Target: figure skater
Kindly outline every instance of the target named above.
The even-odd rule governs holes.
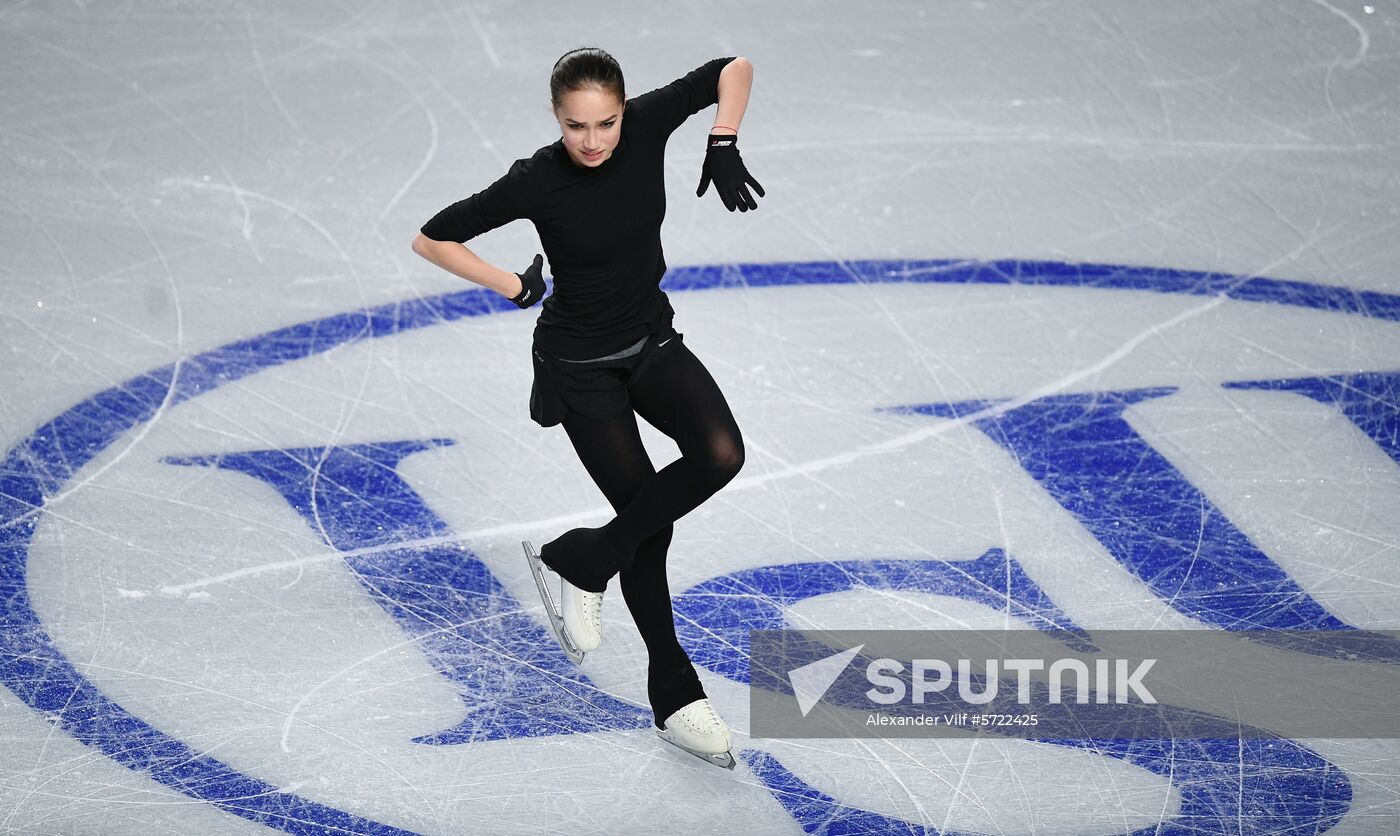
[[[734,478],[744,462],[743,440],[722,391],[673,326],[673,310],[659,283],[666,269],[659,235],[665,212],[664,153],[669,135],[691,115],[718,104],[696,195],[702,197],[712,183],[727,210],[754,211],[765,191],[747,171],[736,144],[751,87],[752,67],[745,58],[716,58],[665,86],[628,100],[618,61],[600,48],[569,51],[556,62],[550,78],[551,105],[563,136],[513,165],[491,186],[442,210],[422,227],[412,249],[435,265],[510,298],[521,309],[545,300],[534,331],[531,418],[544,427],[562,424],[582,464],[617,514],[606,526],[569,530],[535,552],[527,541],[524,548],[557,640],[575,663],[601,643],[603,592],[614,573],[648,651],[648,697],[661,738],[720,767],[734,768],[729,731],[707,699],[691,661],[677,640],[665,568],[673,524]],[[541,254],[520,274],[487,264],[462,243],[518,218],[533,222],[554,274],[554,292],[547,299]],[[675,441],[681,456],[657,472],[641,442],[636,414]]]

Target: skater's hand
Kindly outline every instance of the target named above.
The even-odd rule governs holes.
[[[543,255],[537,254],[532,263],[524,272],[516,275],[521,279],[522,291],[510,300],[521,309],[529,308],[544,298],[546,287],[542,274]]]
[[[764,188],[748,173],[737,148],[737,135],[709,134],[706,154],[699,187],[697,191],[697,197],[703,196],[712,180],[725,207],[732,213],[737,208],[741,213],[757,208],[757,202],[749,190],[750,184],[760,197],[765,196]]]

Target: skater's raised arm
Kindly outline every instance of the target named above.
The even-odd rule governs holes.
[[[759,208],[753,193],[761,197],[766,195],[764,189],[748,171],[738,150],[738,129],[745,111],[751,89],[753,73],[752,66],[746,59],[739,56],[724,66],[717,83],[718,104],[715,122],[709,133],[705,160],[696,197],[703,196],[712,181],[726,210],[745,212]]]
[[[717,103],[719,99],[719,80],[730,65],[741,62],[748,63],[745,59],[732,57],[714,58],[672,82],[636,97],[627,103],[627,119],[635,115],[655,134],[666,138],[691,116]]]
[[[711,130],[711,134],[736,135],[745,113],[752,86],[753,68],[750,62],[744,57],[737,57],[726,65],[721,72],[717,85],[717,110],[714,125]]]

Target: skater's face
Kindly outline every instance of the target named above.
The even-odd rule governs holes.
[[[586,168],[597,167],[610,158],[619,141],[624,105],[616,93],[598,88],[587,88],[564,93],[554,111],[560,126],[563,142],[573,163]]]

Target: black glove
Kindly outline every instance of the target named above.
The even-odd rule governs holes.
[[[725,207],[732,212],[737,209],[742,212],[757,208],[757,203],[747,187],[751,184],[759,196],[765,196],[764,188],[748,173],[737,148],[737,136],[710,134],[697,197],[703,196],[712,180]]]
[[[545,297],[546,287],[542,274],[543,255],[537,254],[529,268],[522,273],[517,274],[522,283],[521,293],[510,299],[516,306],[522,309],[529,308]]]

